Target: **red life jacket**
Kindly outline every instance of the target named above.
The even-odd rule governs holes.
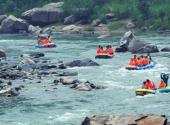
[[[103,49],[99,48],[98,47],[97,54],[103,54],[104,53]]]
[[[166,87],[165,83],[161,80],[160,85],[159,83],[159,88],[165,88]]]

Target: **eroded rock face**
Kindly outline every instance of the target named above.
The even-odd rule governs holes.
[[[125,52],[126,50],[133,53],[152,53],[159,52],[158,48],[156,47],[158,46],[147,44],[143,41],[138,39],[137,39],[131,31],[128,31],[128,33],[127,31],[121,39],[120,42],[120,46],[116,48],[116,52]]]
[[[75,60],[64,64],[67,66],[72,67],[76,67],[89,66],[99,66],[99,64],[95,62],[90,59],[85,59],[81,60]]]
[[[37,25],[42,26],[54,23],[61,22],[63,19],[63,11],[62,7],[64,3],[63,2],[59,2],[57,3],[52,3],[48,4],[41,8],[34,8],[27,11],[23,13],[22,12],[22,17],[28,21],[30,23],[34,25]]]
[[[0,32],[5,33],[17,33],[21,31],[26,31],[27,33],[28,27],[28,23],[25,21],[19,18],[14,17],[16,16],[11,15],[9,16],[5,19],[2,21],[1,26]]]
[[[167,124],[167,120],[166,118],[162,116],[152,115],[132,114],[124,114],[118,115],[114,114],[112,115],[108,115],[94,116],[90,118],[86,117],[84,121],[83,121],[81,125],[165,125]]]

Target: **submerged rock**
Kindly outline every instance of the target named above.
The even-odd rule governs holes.
[[[40,52],[34,52],[30,54],[31,57],[36,58],[44,57],[46,55],[44,53]]]
[[[170,52],[170,47],[164,47],[166,48],[162,48],[161,51],[164,52]]]
[[[96,116],[90,117],[92,118],[86,117],[85,119],[82,123],[81,125],[167,125],[167,120],[164,116],[152,115],[135,114],[115,114],[111,115],[104,115]]]
[[[75,60],[64,64],[67,66],[72,67],[76,67],[89,66],[99,66],[99,64],[95,62],[90,59],[85,59],[81,60]]]
[[[60,76],[77,76],[79,74],[76,72],[67,72],[65,71],[57,74]]]

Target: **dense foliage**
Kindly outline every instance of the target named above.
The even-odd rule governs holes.
[[[97,18],[104,20],[105,20],[105,14],[109,12],[114,12],[119,20],[124,19],[130,18],[133,19],[138,27],[146,26],[150,27],[154,29],[161,28],[169,28],[170,30],[170,0],[0,0],[0,9],[1,7],[0,13],[2,14],[6,13],[9,14],[13,14],[19,16],[23,12],[34,7],[39,7],[50,2],[54,2],[63,1],[65,2],[64,7],[66,16],[67,15],[74,13],[78,10],[84,8],[84,9],[88,9],[88,13],[86,14],[86,18],[96,19]]]

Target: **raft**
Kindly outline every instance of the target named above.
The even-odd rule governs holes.
[[[141,70],[150,69],[154,67],[155,67],[156,64],[153,60],[151,63],[150,61],[150,64],[143,66],[127,66],[126,69],[129,70]]]
[[[164,93],[169,93],[170,91],[170,86],[168,86],[168,87],[154,90],[146,89],[136,89],[136,96],[142,96],[150,94]]]
[[[109,59],[113,58],[113,55],[103,54],[98,54],[100,55],[96,55],[95,58],[100,59]]]
[[[56,45],[52,43],[52,44],[41,45],[37,45],[34,47],[39,48],[55,48],[56,46]]]

